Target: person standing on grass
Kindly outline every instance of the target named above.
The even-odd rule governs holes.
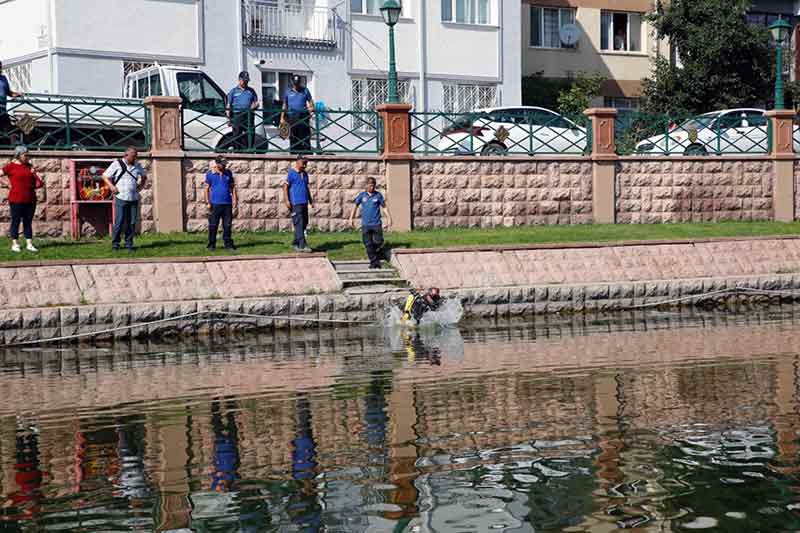
[[[11,218],[10,236],[12,240],[12,252],[19,253],[21,249],[19,243],[19,226],[21,221],[23,227],[24,235],[27,241],[26,250],[33,252],[38,251],[33,244],[33,234],[32,223],[36,208],[36,194],[35,190],[44,186],[43,181],[31,164],[27,148],[19,145],[15,150],[14,158],[11,162],[0,169],[0,177],[8,177],[10,189],[8,195],[8,200]]]
[[[114,161],[103,174],[104,183],[114,195],[115,218],[112,234],[112,251],[118,251],[120,245],[121,237],[124,232],[125,245],[129,252],[134,251],[134,237],[135,227],[138,221],[140,192],[145,185],[148,176],[138,161],[138,152],[136,148],[129,147],[122,158]]]
[[[361,208],[362,222],[362,237],[370,263],[370,269],[377,269],[381,267],[381,253],[384,243],[381,210],[386,211],[387,223],[387,228],[391,227],[392,223],[390,211],[382,194],[376,190],[376,181],[375,177],[368,177],[366,183],[365,191],[360,192],[355,199],[353,208],[349,220],[351,227],[359,207]]]
[[[219,224],[221,219],[223,227],[223,240],[225,249],[232,251],[236,249],[231,235],[233,212],[239,202],[232,172],[227,169],[227,162],[223,157],[218,157],[212,162],[211,169],[207,173],[205,179],[206,184],[205,193],[205,200],[209,208],[208,244],[207,248],[210,252],[215,250]]]
[[[305,234],[309,221],[309,207],[313,208],[313,200],[309,186],[309,177],[306,171],[308,161],[302,156],[298,156],[293,166],[289,171],[286,179],[283,184],[284,202],[291,215],[294,231],[293,245],[296,252],[312,252],[307,243]]]

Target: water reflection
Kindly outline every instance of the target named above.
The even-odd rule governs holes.
[[[700,313],[525,322],[480,322],[457,328],[411,331],[350,329],[214,339],[180,344],[140,344],[3,352],[0,359],[0,531],[540,531],[676,530],[779,531],[800,529],[798,467],[798,332],[795,308],[780,308],[758,313],[718,315]]]

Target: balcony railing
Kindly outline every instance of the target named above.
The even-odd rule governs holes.
[[[244,42],[249,45],[297,48],[331,49],[337,47],[335,15],[327,8],[301,3],[278,6],[256,2],[244,2]]]

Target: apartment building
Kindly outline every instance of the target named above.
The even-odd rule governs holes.
[[[370,109],[385,100],[387,90],[388,32],[379,11],[383,0],[0,0],[0,56],[14,85],[30,92],[108,96],[121,96],[125,73],[153,63],[193,65],[205,71],[225,90],[235,84],[239,70],[247,70],[263,102],[275,101],[286,88],[290,74],[302,74],[316,99],[332,109]],[[521,62],[519,14],[520,0],[403,0],[403,16],[395,28],[401,97],[420,110],[462,111],[490,105],[516,105],[520,104]]]
[[[654,37],[654,32],[643,16],[653,10],[653,0],[525,0],[522,6],[522,32],[523,38],[522,69],[523,75],[532,75],[540,72],[547,78],[571,78],[581,72],[602,74],[606,79],[601,88],[601,97],[593,104],[621,108],[637,107],[641,89],[641,79],[650,74],[652,55],[666,52]]]

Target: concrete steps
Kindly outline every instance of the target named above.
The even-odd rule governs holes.
[[[397,271],[391,268],[369,269],[368,261],[337,261],[332,263],[345,291],[349,293],[359,294],[382,293],[408,287],[406,280],[401,277]]]

